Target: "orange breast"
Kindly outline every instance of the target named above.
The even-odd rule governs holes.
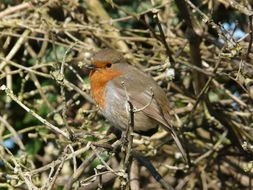
[[[95,70],[90,73],[90,79],[91,89],[92,95],[99,107],[102,108],[104,107],[105,102],[104,97],[105,99],[105,87],[107,83],[108,82],[114,78],[122,74],[123,71],[117,71],[112,69],[114,68],[100,68],[102,69]]]

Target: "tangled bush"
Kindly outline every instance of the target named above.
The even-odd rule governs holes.
[[[4,189],[104,189],[128,189],[204,189],[252,189],[252,178],[253,104],[252,19],[252,1],[219,0],[213,1],[186,0],[106,1],[48,0],[38,1],[4,0],[0,7],[0,135],[2,141],[0,148],[0,187]],[[150,74],[165,91],[169,99],[173,125],[178,129],[191,161],[191,165],[184,161],[170,135],[162,129],[150,137],[140,136],[134,133],[130,149],[138,155],[127,158],[128,149],[126,144],[116,150],[119,143],[111,125],[101,115],[89,93],[88,71],[84,67],[91,59],[93,53],[103,48],[111,48],[121,51],[128,62]],[[155,179],[152,168],[161,176]],[[149,167],[137,158],[148,162]]]

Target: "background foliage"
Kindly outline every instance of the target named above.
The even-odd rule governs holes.
[[[181,130],[192,164],[190,168],[183,159],[170,136],[162,129],[150,138],[134,134],[133,147],[148,158],[166,182],[176,189],[251,189],[252,184],[253,120],[253,86],[252,37],[252,2],[247,0],[191,0],[120,0],[91,0],[87,1],[67,0],[58,1],[54,0],[2,0],[0,6],[0,137],[0,189],[92,189],[96,188],[113,189],[163,189],[162,185],[153,178],[150,171],[143,167],[134,159],[129,161],[128,165],[124,164],[125,150],[113,154],[116,139],[109,124],[100,114],[89,93],[88,71],[82,67],[91,59],[93,53],[102,48],[112,48],[123,52],[130,63],[150,74],[167,93],[175,127]]]

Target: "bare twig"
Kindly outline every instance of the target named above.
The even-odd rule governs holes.
[[[25,149],[25,147],[20,137],[16,131],[4,118],[0,116],[0,122],[2,122],[11,133],[13,136],[15,140],[15,141],[23,152]]]
[[[33,7],[32,6],[31,4],[26,2],[27,3],[23,3],[12,7],[8,7],[10,8],[3,10],[5,11],[0,12],[0,19],[10,14],[14,14],[13,13],[21,11],[21,10],[26,9],[28,10]]]
[[[249,55],[251,51],[253,38],[253,28],[252,19],[252,15],[248,17],[249,21],[249,30],[250,38],[247,52],[246,57],[247,60],[249,57]]]
[[[40,121],[44,124],[51,130],[59,134],[60,134],[66,138],[69,139],[69,137],[66,133],[50,123],[46,120],[40,116],[36,113],[21,102],[20,102],[10,89],[9,89],[3,85],[3,86],[0,87],[0,90],[4,90],[6,94],[10,97],[11,97],[11,99],[17,103],[24,109]]]

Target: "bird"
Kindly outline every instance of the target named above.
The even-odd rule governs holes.
[[[86,67],[90,69],[89,78],[91,89],[91,94],[105,118],[115,127],[122,131],[126,131],[129,124],[129,106],[128,102],[130,102],[136,111],[134,113],[134,132],[147,136],[151,135],[157,131],[159,125],[171,134],[184,159],[187,158],[185,150],[171,123],[171,117],[169,113],[169,102],[163,89],[157,84],[153,78],[136,67],[129,64],[125,59],[122,53],[116,50],[106,48],[95,53],[91,62]]]

